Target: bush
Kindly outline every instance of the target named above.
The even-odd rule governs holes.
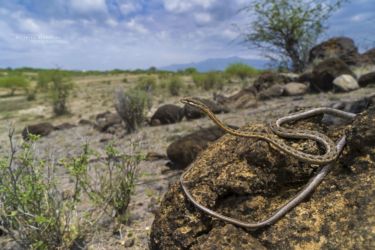
[[[180,93],[181,88],[183,87],[183,83],[180,77],[176,76],[174,76],[170,78],[167,84],[170,94],[174,96],[178,96]]]
[[[84,145],[82,153],[78,156],[58,161],[67,171],[72,182],[72,189],[60,191],[55,161],[47,161],[36,158],[35,143],[38,137],[29,133],[29,140],[23,143],[16,155],[16,148],[13,143],[14,128],[9,133],[10,143],[10,156],[6,158],[0,158],[0,218],[1,224],[0,229],[7,234],[21,246],[26,249],[72,249],[76,241],[82,239],[100,219],[104,211],[113,216],[112,208],[116,213],[116,217],[123,221],[126,216],[127,208],[134,189],[138,164],[145,157],[136,151],[136,144],[132,143],[130,154],[122,154],[110,143],[106,148],[106,161],[99,160],[99,165],[89,166],[89,158],[94,155],[88,144]],[[78,211],[77,207],[83,204],[87,205],[88,200],[95,206],[88,212]],[[85,194],[89,199],[84,199]]]
[[[53,111],[55,115],[62,115],[67,113],[68,109],[66,105],[67,100],[71,92],[73,85],[63,72],[61,71],[56,70],[50,75],[52,83],[51,87],[50,88],[50,95],[53,107]]]
[[[153,76],[142,76],[138,78],[137,82],[136,89],[147,92],[151,92],[155,90],[156,88],[156,83],[157,81],[155,77]]]
[[[125,93],[122,91],[116,91],[116,98],[115,107],[117,112],[126,124],[128,133],[131,133],[137,130],[141,125],[145,119],[145,112],[147,108],[150,108],[151,104],[151,100],[149,96],[145,91],[134,89],[129,91]]]
[[[190,75],[199,73],[198,72],[198,70],[197,69],[193,67],[188,67],[190,68],[186,68],[184,71],[185,74],[189,74]]]
[[[49,83],[50,83],[52,79],[52,75],[50,71],[42,71],[38,73],[37,84],[37,89],[43,91],[48,91],[49,87]]]
[[[259,71],[245,64],[241,63],[230,64],[225,70],[225,73],[229,75],[230,76],[234,76],[240,78],[241,80],[245,80],[246,78],[254,76],[260,73],[259,72]]]
[[[221,73],[217,72],[207,72],[209,73],[201,74],[194,74],[193,76],[193,80],[196,85],[197,86],[204,89],[205,90],[209,90],[214,88],[218,89],[222,89],[224,85],[224,77]]]
[[[12,97],[17,89],[21,89],[25,91],[27,93],[29,85],[29,82],[22,76],[8,76],[6,77],[1,77],[0,80],[0,88],[6,88],[11,90],[10,95],[12,95]]]
[[[130,202],[130,198],[134,191],[137,172],[137,166],[139,165],[140,161],[144,159],[143,155],[137,152],[137,144],[131,142],[131,155],[125,154],[121,154],[111,143],[106,146],[106,154],[107,158],[106,167],[103,172],[98,174],[100,182],[97,186],[93,193],[97,198],[101,207],[109,205],[113,208],[120,221],[125,222],[126,219],[127,209]]]
[[[78,189],[73,190],[76,195],[70,199],[63,199],[56,184],[55,167],[53,163],[39,160],[35,156],[34,144],[37,138],[36,136],[30,135],[30,140],[22,144],[20,151],[16,157],[16,148],[13,144],[13,136],[14,130],[10,130],[9,136],[10,142],[10,158],[0,159],[0,173],[1,177],[0,186],[0,216],[3,230],[20,245],[27,249],[66,249],[70,247],[75,239],[79,236],[79,226],[74,223],[76,220],[74,210],[75,206],[78,201]]]

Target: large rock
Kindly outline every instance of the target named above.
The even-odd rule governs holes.
[[[280,84],[275,84],[266,89],[261,90],[258,94],[257,96],[259,99],[260,100],[265,100],[277,97],[282,96],[284,92],[284,86]]]
[[[375,64],[375,48],[373,48],[363,53],[361,56],[365,60],[373,64]]]
[[[152,226],[150,245],[150,249],[221,249],[219,244],[225,244],[225,249],[260,249],[264,247],[268,249],[375,249],[375,157],[375,107],[371,106],[368,111],[362,114],[350,125],[342,125],[326,129],[326,134],[336,141],[344,132],[348,134],[347,145],[332,171],[309,198],[288,213],[273,225],[257,230],[245,230],[239,227],[234,228],[227,223],[209,216],[195,207],[185,196],[179,183],[173,184],[165,195]],[[262,220],[274,212],[300,190],[313,175],[317,168],[280,153],[263,141],[226,135],[210,146],[196,159],[185,178],[186,183],[195,199],[201,204],[223,214],[249,222]],[[316,143],[304,141],[296,145],[298,149],[315,154],[320,152]],[[299,129],[323,130],[316,122],[305,121],[292,125]],[[225,239],[224,232],[228,232],[228,236],[236,240]],[[257,247],[251,247],[244,242],[253,242]],[[258,130],[266,130],[261,123]],[[250,128],[244,126],[243,131]]]
[[[231,109],[241,109],[253,107],[257,106],[257,92],[255,88],[256,87],[251,86],[240,90],[240,91],[233,95],[229,97],[221,96],[223,95],[214,94],[214,100],[220,104]]]
[[[332,58],[324,61],[315,66],[312,73],[312,77],[311,88],[315,91],[321,92],[322,91],[329,91],[334,89],[333,81],[334,79],[344,74],[347,74],[355,77],[355,75],[350,69],[343,61],[339,59]]]
[[[121,127],[122,121],[121,117],[117,114],[107,111],[99,114],[96,116],[95,123],[94,127],[101,132],[105,132],[112,133],[112,135],[117,128],[117,127]]]
[[[353,76],[344,74],[338,77],[333,80],[333,83],[337,92],[347,92],[355,90],[359,88],[358,82],[357,81]]]
[[[358,82],[361,87],[366,87],[366,86],[371,84],[375,84],[375,72],[370,72],[370,73],[363,75],[360,77]]]
[[[335,37],[337,38],[332,38],[312,48],[309,53],[309,63],[313,63],[315,61],[322,61],[331,58],[336,58],[340,59],[349,65],[356,65],[361,61],[360,56],[357,48],[354,43],[353,39],[346,37]]]
[[[284,87],[284,94],[288,96],[293,96],[302,95],[306,93],[307,93],[308,89],[309,89],[309,85],[307,84],[300,83],[294,82],[293,82],[286,84]]]
[[[313,79],[313,75],[312,71],[307,71],[300,75],[298,79],[297,78],[297,82],[308,84],[310,85],[312,83]]]
[[[57,125],[53,128],[56,130],[66,130],[76,127],[76,125],[66,122],[63,123],[58,125]]]
[[[168,158],[172,161],[174,168],[178,168],[182,169],[189,165],[197,156],[202,150],[206,149],[209,144],[214,141],[221,137],[225,132],[217,126],[212,126],[214,127],[205,128],[192,133],[182,137],[169,145],[167,149],[167,154]]]
[[[51,123],[43,122],[45,123],[40,123],[32,125],[29,125],[24,128],[22,134],[22,136],[24,140],[28,140],[29,138],[29,134],[37,135],[42,136],[46,136],[50,134],[55,128]]]
[[[199,109],[191,105],[187,104],[185,104],[184,107],[184,113],[185,117],[189,120],[193,119],[197,119],[201,118],[205,116],[205,113],[203,112]],[[214,114],[225,113],[229,112],[229,110],[227,108],[212,101],[207,99],[195,98],[196,99],[200,101],[208,107]]]
[[[340,101],[332,104],[331,107],[337,109],[343,110],[344,111],[353,113],[358,114],[365,111],[366,110],[371,106],[375,106],[375,94],[374,94],[359,99],[354,101]],[[342,119],[341,118],[328,115],[324,115],[324,117],[322,121],[326,124],[338,124],[342,123]]]
[[[184,115],[184,109],[176,105],[171,104],[167,104],[158,108],[154,114],[151,118],[150,124],[154,126],[156,125],[163,124],[171,124],[179,122],[183,119]]]
[[[276,85],[283,85],[287,83],[292,82],[296,80],[296,78],[293,74],[292,76],[287,74],[277,73],[272,72],[268,72],[260,75],[254,82],[254,86],[258,92],[268,89],[273,86]]]

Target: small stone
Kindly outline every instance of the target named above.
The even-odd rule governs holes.
[[[334,79],[333,83],[339,92],[346,92],[358,89],[359,87],[357,80],[352,76],[347,74],[344,74]]]
[[[131,239],[127,239],[125,242],[124,246],[127,247],[132,247],[133,246],[135,241],[134,238],[129,238]]]

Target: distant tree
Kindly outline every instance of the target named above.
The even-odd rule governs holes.
[[[153,66],[149,68],[148,71],[150,73],[155,73],[157,70],[157,68]]]
[[[248,32],[245,32],[245,41],[249,43],[256,48],[264,50],[269,58],[280,63],[289,68],[291,67],[293,71],[302,71],[307,63],[309,49],[315,44],[318,38],[328,27],[324,24],[334,11],[338,10],[346,0],[318,0],[314,1],[310,0],[255,0],[243,10],[248,12],[254,20],[250,23]]]
[[[197,69],[193,67],[188,67],[190,68],[187,68],[183,71],[187,74],[194,74],[198,73],[198,70]]]
[[[13,76],[1,77],[0,80],[0,88],[6,88],[10,90],[10,94],[12,97],[17,89],[21,89],[25,91],[27,93],[29,85],[29,83],[24,76],[20,75],[11,75]]]

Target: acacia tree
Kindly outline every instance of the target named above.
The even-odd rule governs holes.
[[[332,13],[336,10],[340,8],[342,4],[349,0],[255,0],[243,10],[254,16],[254,18],[245,34],[245,42],[249,42],[255,48],[264,50],[267,57],[274,61],[279,62],[283,66],[298,72],[303,70],[306,65],[308,57],[308,52],[316,42],[318,38],[327,28],[325,23]]]

